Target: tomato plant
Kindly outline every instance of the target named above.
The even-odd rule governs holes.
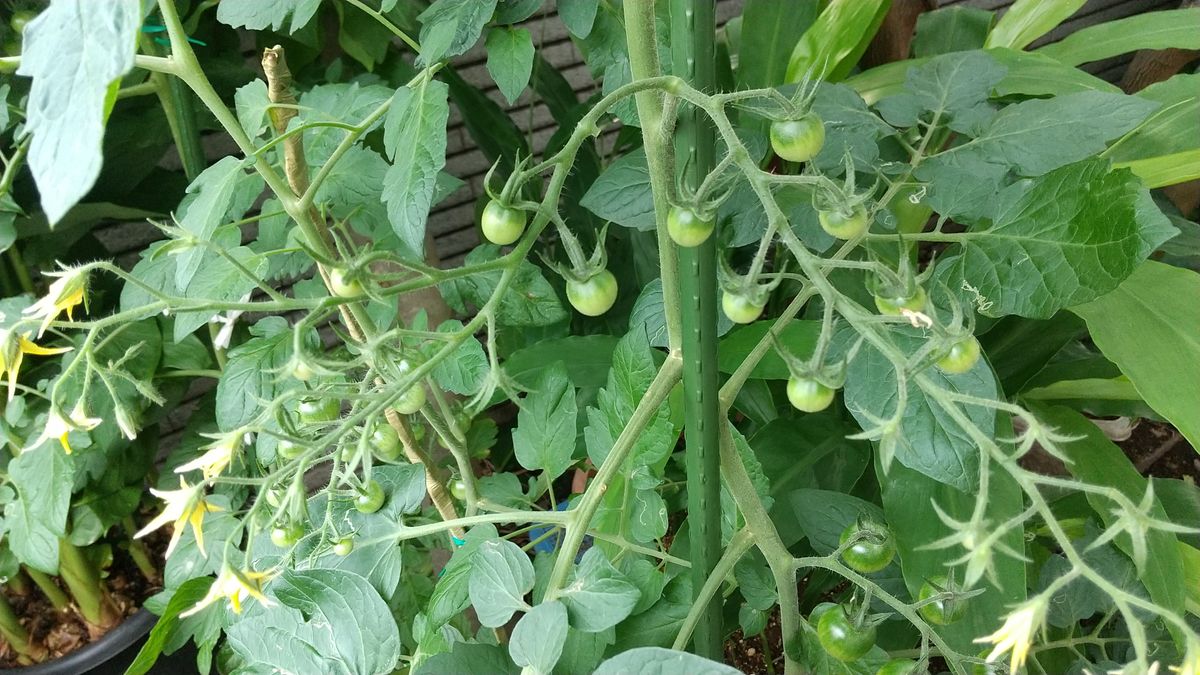
[[[1195,180],[1196,65],[1135,92],[1153,58],[1117,58],[1143,48],[1193,50],[1200,7],[1149,13],[1066,35],[1073,3],[1017,1],[1000,12],[960,4],[915,16],[923,4],[865,0],[717,3],[713,0],[413,0],[176,2],[7,0],[0,61],[0,368],[7,396],[0,432],[0,670],[42,663],[57,654],[38,606],[86,625],[80,635],[108,636],[134,605],[166,612],[134,668],[149,668],[162,649],[196,642],[199,664],[236,672],[644,672],[668,663],[673,671],[728,673],[754,635],[782,636],[764,670],[781,673],[969,673],[984,660],[1011,672],[1196,672],[1200,650],[1190,589],[1198,587],[1188,446],[1200,445],[1196,202],[1174,184]],[[1137,439],[1172,439],[1164,451],[1117,440],[1127,420]],[[1128,60],[1136,67],[1120,88],[1096,75],[1113,75]],[[262,642],[264,631],[287,637],[281,649]]]

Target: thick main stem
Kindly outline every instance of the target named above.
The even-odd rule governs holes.
[[[717,327],[716,236],[711,236],[699,246],[678,249],[684,396],[688,516],[692,587],[697,607],[692,635],[694,652],[709,659],[719,659],[723,654],[722,605],[704,596],[721,553],[720,500],[719,378],[717,362]],[[715,4],[713,0],[671,0],[671,41],[674,74],[688,81],[696,90],[712,90],[714,83]],[[713,129],[707,118],[693,106],[680,114],[675,135],[675,165],[681,168],[680,183],[694,193],[715,165]]]
[[[657,226],[657,236],[665,318],[670,352],[676,353],[680,346],[681,325],[676,251],[666,231],[666,216],[669,209],[673,175],[669,143],[663,124],[664,114],[663,93],[655,88],[637,92],[635,96],[647,159]],[[654,0],[627,0],[623,5],[628,49],[633,81],[659,77],[660,69],[657,43]]]
[[[98,572],[81,550],[64,539],[60,541],[59,553],[60,559],[60,577],[69,589],[77,604],[81,615],[91,624],[106,628],[115,625],[120,619],[120,615],[103,585]]]
[[[28,658],[32,661],[38,661],[45,657],[45,649],[38,645],[34,645],[30,640],[29,635],[5,597],[0,593],[0,634],[15,652]]]

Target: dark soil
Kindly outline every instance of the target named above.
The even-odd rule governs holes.
[[[784,663],[781,628],[779,622],[779,612],[777,607],[772,610],[765,630],[761,635],[746,637],[739,627],[724,643],[724,660],[726,664],[738,668],[741,672],[751,674],[782,673]]]
[[[26,592],[22,594],[15,593],[9,584],[3,585],[0,589],[29,633],[33,642],[47,649],[47,660],[61,657],[101,638],[109,630],[87,623],[73,605],[61,612],[55,610],[36,585],[28,580]],[[135,613],[146,599],[161,590],[161,580],[148,580],[137,567],[127,550],[113,544],[113,564],[107,569],[104,581],[114,605],[123,618]],[[142,540],[149,552],[151,560],[160,571],[163,567],[163,556],[170,532],[159,530]],[[0,639],[0,670],[28,665],[18,661],[18,656],[6,641]],[[61,580],[55,579],[60,588],[66,589]]]

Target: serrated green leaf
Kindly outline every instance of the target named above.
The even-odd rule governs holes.
[[[490,365],[481,343],[474,339],[467,339],[453,352],[435,366],[432,374],[438,385],[444,389],[465,396],[473,395],[480,390],[490,371]],[[457,320],[448,320],[439,325],[437,330],[441,333],[454,333],[464,329],[462,322]]]
[[[280,30],[284,25],[288,17],[292,19],[289,28],[289,33],[294,33],[304,27],[315,14],[322,0],[223,0],[217,6],[217,20],[232,27],[258,31],[269,28],[274,31]]]
[[[528,30],[523,28],[507,28],[495,27],[490,30],[486,39],[487,63],[488,71],[507,101],[511,104],[515,103],[528,84],[533,67],[534,48],[531,36]]]
[[[935,118],[955,131],[971,134],[987,123],[995,112],[988,103],[989,92],[1004,78],[1006,69],[983,51],[970,52],[938,56],[908,71],[903,93],[880,101],[876,107],[882,116],[894,126],[911,127],[920,119],[931,120]]]
[[[483,28],[495,11],[497,0],[437,0],[417,17],[422,25],[420,32],[421,55],[420,64],[427,65],[464,53],[476,42]]]
[[[534,569],[529,557],[515,544],[506,540],[490,540],[480,544],[473,557],[472,568],[469,579],[469,593],[471,601],[481,624],[488,627],[499,627],[507,623],[516,611],[526,611],[530,608],[523,598],[534,588]]]
[[[235,157],[227,156],[203,171],[188,187],[188,197],[180,204],[178,218],[180,227],[202,242],[211,241],[217,228],[231,210],[243,211],[250,205],[237,197],[251,191],[261,190],[262,180],[255,174],[247,174],[244,169],[244,162]],[[196,245],[179,254],[175,272],[175,284],[178,289],[187,289],[192,282],[206,257],[211,257],[211,252],[202,245]]]
[[[559,16],[570,33],[577,38],[586,38],[591,33],[600,3],[599,0],[558,0],[557,7]]]
[[[33,78],[27,101],[26,133],[32,134],[28,155],[28,163],[39,190],[42,207],[51,225],[55,224],[91,189],[100,173],[103,158],[101,145],[112,104],[110,97],[112,89],[133,66],[137,35],[142,16],[138,0],[113,0],[108,2],[53,2],[24,28],[19,75]]]
[[[539,604],[521,618],[513,630],[508,650],[515,664],[524,668],[522,672],[531,675],[549,675],[561,657],[567,636],[568,627],[566,607],[560,601],[550,601]]]
[[[526,469],[542,471],[546,480],[553,481],[565,472],[573,462],[576,436],[577,410],[574,388],[568,378],[566,368],[561,362],[556,362],[543,372],[522,403],[518,418],[518,423],[512,434],[514,453],[518,462]]]
[[[446,136],[445,132],[448,116],[448,91],[445,84],[432,80],[425,81],[414,89],[403,87],[397,90],[384,124],[386,149],[393,162],[385,177],[384,200],[388,206],[388,215],[394,231],[411,255],[423,258],[426,223],[438,176],[445,163]]]
[[[505,326],[545,326],[565,320],[568,316],[554,290],[542,274],[541,269],[525,259],[520,265],[505,294],[500,297],[496,309],[496,322]],[[459,311],[466,311],[470,307],[480,308],[490,300],[502,275],[501,271],[495,270],[445,282],[440,287],[444,298],[451,307]],[[486,243],[472,250],[463,261],[466,266],[485,262],[499,257],[500,247]]]
[[[293,333],[286,320],[281,317],[265,317],[251,327],[252,338],[230,350],[224,373],[217,385],[216,404],[216,419],[221,430],[227,431],[239,428],[255,418],[261,405],[272,400],[291,383],[296,383],[287,373],[293,346]]]
[[[949,53],[982,48],[994,18],[993,12],[979,8],[956,5],[922,13],[917,20],[916,32],[912,42],[912,55],[919,58]]]
[[[613,627],[629,616],[641,597],[638,589],[621,575],[600,550],[594,547],[585,552],[572,577],[572,581],[566,586],[560,597],[566,606],[572,627],[585,632],[598,632]]]
[[[607,167],[582,198],[580,204],[600,218],[622,226],[644,231],[653,230],[656,224],[648,169],[644,150],[639,148],[622,156]]]
[[[692,675],[742,675],[738,669],[685,652],[656,647],[640,647],[624,652],[605,661],[595,670],[594,675],[675,675],[681,673]]]
[[[8,476],[18,495],[18,499],[7,504],[4,510],[5,524],[8,530],[5,539],[8,547],[22,563],[47,574],[58,574],[59,539],[66,534],[66,524],[74,481],[72,457],[63,452],[56,439],[51,439],[39,446],[23,452],[9,463],[7,469]]]

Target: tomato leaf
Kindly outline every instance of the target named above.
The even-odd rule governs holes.
[[[483,28],[495,11],[497,0],[437,0],[417,17],[422,24],[420,32],[421,53],[419,62],[424,66],[464,53],[476,42]]]
[[[673,675],[679,673],[688,673],[692,675],[741,675],[741,670],[688,653],[657,647],[640,647],[624,652],[605,661],[594,671],[594,675],[625,675],[633,672],[639,675]]]
[[[550,674],[560,659],[567,636],[568,628],[566,607],[560,601],[550,601],[539,604],[521,618],[513,630],[509,647],[509,652],[515,664],[524,668],[525,672]]]
[[[470,598],[481,624],[488,627],[500,627],[507,623],[515,612],[530,609],[523,598],[532,590],[534,583],[534,569],[529,557],[515,544],[506,540],[491,540],[482,543],[474,555],[468,586]]]
[[[558,0],[557,7],[559,16],[570,33],[577,38],[586,38],[591,33],[600,3],[599,0]]]
[[[445,163],[446,137],[445,131],[449,113],[448,90],[444,83],[432,80],[423,82],[414,89],[403,87],[397,90],[384,124],[385,144],[388,156],[394,161],[384,180],[384,200],[388,206],[388,215],[394,231],[411,256],[423,259],[426,222],[433,199],[438,175]]]
[[[487,69],[507,101],[511,104],[515,103],[528,84],[532,70],[535,49],[529,31],[523,28],[503,28],[497,27],[490,30],[486,39],[487,61]]]
[[[574,388],[568,378],[565,365],[560,361],[543,371],[541,376],[532,386],[529,394],[522,403],[518,417],[518,424],[512,435],[514,453],[518,462],[527,469],[543,471],[545,480],[553,481],[565,472],[573,462],[576,437],[577,409]]]
[[[19,497],[6,505],[4,511],[4,524],[8,530],[5,539],[8,547],[22,563],[47,574],[57,574],[59,567],[59,539],[65,535],[74,478],[73,459],[59,448],[58,439],[50,439],[40,446],[21,453],[8,464],[7,473]]]
[[[912,42],[912,53],[916,58],[982,48],[994,18],[993,11],[957,5],[922,13],[917,20],[916,32]]]
[[[283,27],[288,17],[292,18],[288,31],[294,33],[305,26],[315,14],[322,0],[223,0],[217,7],[217,20],[233,27],[258,31],[268,28],[277,32]]]

